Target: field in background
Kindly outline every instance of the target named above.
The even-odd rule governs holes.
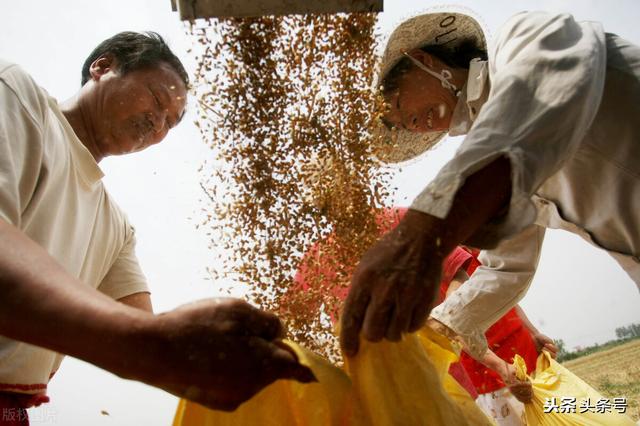
[[[622,345],[572,360],[564,362],[564,366],[595,388],[605,397],[609,399],[626,396],[628,403],[628,414],[636,421],[640,420],[640,338]]]

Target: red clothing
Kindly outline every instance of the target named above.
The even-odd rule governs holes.
[[[28,426],[29,424],[28,414],[26,409],[25,398],[31,395],[23,395],[16,393],[0,391],[0,426]]]
[[[524,358],[529,375],[536,368],[537,351],[532,336],[524,326],[514,309],[512,309],[485,332],[490,349],[500,358],[511,363],[516,353]],[[478,362],[464,352],[461,357],[461,362],[465,368],[479,393],[484,394],[503,388],[505,384],[497,373]]]
[[[518,354],[524,358],[529,373],[535,370],[537,355],[536,347],[531,335],[514,309],[512,309],[487,330],[485,334],[490,349],[500,358],[508,362],[512,362],[514,355]],[[460,357],[460,362],[464,367],[479,394],[488,393],[506,387],[497,373],[481,364],[465,353]],[[470,276],[480,264],[477,258],[477,253],[473,254],[461,248],[456,248],[443,263],[443,279],[440,290],[440,296],[443,301],[451,280],[460,267],[465,269]]]
[[[470,249],[460,247],[456,247],[443,262],[442,273],[439,295],[440,297],[438,302],[440,303],[444,301],[449,285],[459,270],[464,269],[468,276],[472,275],[476,268],[481,265],[477,258],[477,253],[474,257]]]
[[[293,292],[304,291],[308,291],[311,284],[318,285],[322,290],[322,294],[330,294],[338,300],[343,301],[346,299],[349,289],[335,284],[336,272],[332,268],[333,261],[327,259],[328,254],[322,250],[324,245],[333,243],[330,236],[324,243],[313,245],[305,254],[299,266],[294,279],[295,286],[292,290]],[[396,227],[408,209],[405,207],[385,209],[383,214],[378,217],[378,225],[381,229],[382,234]],[[313,304],[307,306],[311,310],[318,310],[323,301],[317,299],[307,302]],[[328,312],[333,323],[337,322],[338,312],[334,311]],[[322,277],[321,281],[309,279],[306,277]],[[316,261],[311,263],[314,266],[309,266],[309,260]]]

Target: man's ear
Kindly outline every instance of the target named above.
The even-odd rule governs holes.
[[[434,61],[433,56],[432,56],[428,53],[418,48],[417,48],[408,52],[409,55],[431,68],[434,66]]]
[[[96,81],[100,80],[101,77],[110,71],[114,70],[115,66],[115,59],[110,55],[101,56],[94,61],[92,63],[89,69],[89,72],[92,79]]]

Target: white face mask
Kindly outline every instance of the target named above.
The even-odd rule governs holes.
[[[417,67],[426,72],[430,75],[440,80],[442,87],[446,89],[452,90],[455,96],[457,97],[460,95],[460,91],[453,83],[448,80],[452,80],[452,75],[450,71],[444,68],[440,73],[435,72],[430,69],[424,64],[405,52],[404,55],[412,61]]]

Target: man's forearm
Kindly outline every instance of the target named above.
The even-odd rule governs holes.
[[[440,219],[436,217],[410,209],[403,219],[409,222],[410,228],[418,232],[422,232],[425,237],[433,241],[440,254],[444,257],[458,245],[463,243],[474,235],[482,226],[498,216],[509,203],[511,191],[511,170],[509,160],[505,157],[499,157],[485,167],[468,177],[456,195],[449,213],[445,219]]]
[[[123,358],[122,353],[130,349],[126,346],[151,314],[118,303],[69,275],[47,252],[14,226],[0,219],[0,334],[12,338],[80,358],[117,373]]]
[[[39,246],[16,228],[0,220],[0,334],[15,339],[77,357],[125,378],[139,380],[214,409],[232,410],[277,379],[293,379],[307,383],[316,379],[309,368],[300,364],[292,352],[282,347],[283,325],[275,315],[257,309],[238,299],[216,298],[188,304],[158,316],[113,300],[72,277]]]
[[[424,325],[439,287],[442,262],[455,246],[473,236],[482,225],[497,217],[508,204],[511,188],[509,159],[500,157],[487,166],[468,177],[455,196],[449,213],[444,220],[410,208],[398,225],[386,234],[363,255],[353,275],[350,291],[345,303],[341,320],[341,345],[348,357],[357,354],[361,330],[368,340],[375,341],[385,338],[392,341],[400,340],[402,333],[415,331]]]
[[[149,292],[139,292],[121,298],[116,300],[119,302],[131,307],[139,309],[153,314],[153,308]]]

